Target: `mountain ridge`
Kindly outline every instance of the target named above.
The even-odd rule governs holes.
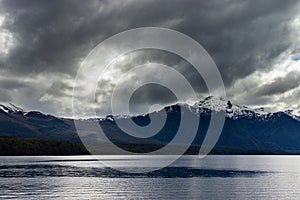
[[[197,153],[204,139],[210,120],[212,114],[220,112],[225,113],[225,122],[223,130],[215,148],[218,149],[218,154],[235,154],[240,153],[245,154],[252,152],[260,153],[265,152],[272,154],[284,153],[291,154],[296,154],[300,153],[300,124],[299,117],[287,112],[272,112],[262,109],[253,109],[243,106],[236,105],[221,98],[208,97],[190,106],[180,103],[173,105],[167,106],[163,109],[149,114],[130,116],[119,115],[115,116],[109,115],[102,118],[78,119],[62,118],[44,114],[38,111],[31,111],[27,112],[16,106],[0,106],[0,136],[9,136],[21,138],[33,138],[66,141],[80,144],[82,139],[87,139],[90,141],[95,141],[95,130],[90,130],[91,124],[98,121],[108,138],[117,146],[128,146],[128,150],[133,149],[133,147],[146,145],[145,153],[158,149],[172,141],[177,131],[180,120],[181,114],[189,113],[197,119],[195,116],[200,115],[199,128],[197,133],[192,143],[193,150],[189,149],[188,152]],[[145,139],[136,138],[123,132],[116,124],[115,119],[126,121],[131,120],[140,125],[146,125],[151,122],[149,116],[158,117],[162,112],[167,112],[167,117],[166,124],[157,134],[149,138]],[[86,130],[84,135],[78,136],[75,124],[78,120],[86,125]],[[141,147],[136,150],[140,152]]]
[[[226,111],[226,117],[236,119],[241,116],[258,117],[263,116],[266,118],[275,114],[279,114],[284,113],[297,120],[300,121],[300,116],[293,114],[293,110],[289,109],[290,110],[282,110],[276,111],[268,108],[262,107],[256,108],[252,108],[235,104],[232,104],[230,100],[226,100],[221,97],[208,96],[208,97],[198,101],[191,105],[184,103],[178,103],[171,105],[166,106],[160,110],[155,111],[153,112],[158,112],[165,109],[170,107],[176,105],[188,108],[191,112],[193,110],[200,113],[209,110],[218,112],[222,111]],[[48,116],[54,116],[49,114],[45,114],[40,111],[24,111],[24,109],[11,103],[8,105],[0,104],[0,113],[1,111],[12,114],[35,115]],[[79,119],[86,120],[91,120],[96,119],[96,120],[114,117],[115,118],[130,118],[149,114],[151,113],[143,113],[145,114],[125,115],[114,115],[114,116],[110,114],[105,117],[89,118],[83,118],[77,119],[70,117],[62,117],[56,116],[56,118],[66,119],[81,120]],[[230,109],[228,104],[231,104]]]

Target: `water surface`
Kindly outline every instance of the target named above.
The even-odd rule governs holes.
[[[185,156],[170,166],[154,172],[132,174],[116,170],[100,164],[98,160],[91,156],[41,156],[36,157],[0,157],[0,199],[61,199],[65,198],[80,199],[165,199],[300,199],[300,156],[208,156],[201,160],[196,156]],[[132,168],[135,162],[157,162],[164,157],[108,156],[102,156],[99,160],[111,162],[113,167]]]

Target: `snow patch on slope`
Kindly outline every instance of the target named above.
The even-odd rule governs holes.
[[[24,113],[24,110],[21,108],[14,105],[10,103],[7,105],[0,104],[0,109],[6,113],[12,114],[15,113]]]
[[[256,108],[251,108],[244,106],[233,104],[229,101],[225,100],[226,99],[210,96],[194,104],[192,107],[196,109],[201,113],[209,111],[216,112],[224,111],[226,113],[226,117],[234,119],[237,119],[242,117],[246,117],[251,118],[256,117],[262,120],[266,120],[268,119],[276,113],[272,110],[268,108],[262,108],[264,107]],[[299,117],[294,115],[291,113],[288,114],[295,119],[299,120]]]

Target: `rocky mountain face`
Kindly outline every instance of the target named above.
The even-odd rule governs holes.
[[[33,138],[46,139],[61,140],[73,142],[77,143],[81,141],[76,133],[74,125],[73,120],[69,119],[58,118],[53,116],[44,114],[40,112],[36,111],[25,112],[24,110],[13,105],[0,105],[0,136],[10,136],[22,138]]]
[[[160,117],[166,112],[166,122],[161,130],[153,136],[148,138],[136,138],[122,131],[117,125],[115,119],[125,122],[132,119],[137,125],[145,126],[152,122],[149,114],[134,116],[108,116],[104,118],[79,120],[87,126],[86,134],[81,137],[88,137],[92,142],[95,132],[88,130],[89,124],[93,121],[98,121],[106,135],[111,141],[117,145],[129,145],[129,151],[132,145],[147,145],[146,152],[156,150],[169,143],[176,135],[180,122],[182,116],[189,114],[191,120],[198,120],[197,116],[200,116],[199,126],[196,137],[194,138],[190,152],[193,153],[197,152],[206,134],[211,117],[215,113],[222,112],[226,116],[224,127],[213,153],[220,154],[300,154],[300,120],[299,116],[292,115],[290,111],[274,112],[269,111],[263,108],[253,109],[243,106],[235,105],[220,98],[208,97],[191,106],[184,104],[177,104],[166,107],[162,110],[151,113],[152,120],[156,117]],[[79,119],[66,119],[44,114],[36,111],[26,112],[20,108],[12,105],[6,106],[0,105],[0,136],[11,136],[23,138],[35,138],[59,140],[69,141],[75,143],[80,143],[80,139],[75,128],[74,121]],[[188,131],[184,134],[190,134]]]

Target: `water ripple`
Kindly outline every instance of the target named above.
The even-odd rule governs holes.
[[[119,171],[109,168],[78,167],[72,166],[57,165],[39,164],[34,164],[30,165],[6,165],[0,166],[0,178],[19,177],[49,177],[47,176],[56,177],[91,177],[114,178],[179,178],[206,177],[252,177],[261,175],[266,174],[272,172],[262,171],[236,170],[224,169],[201,169],[185,167],[168,167],[155,171],[147,173],[137,174],[132,174]]]

